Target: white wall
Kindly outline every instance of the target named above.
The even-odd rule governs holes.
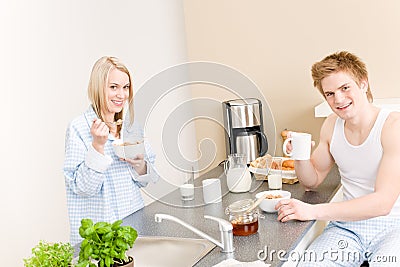
[[[126,63],[133,74],[135,88],[138,89],[145,81],[165,68],[186,61],[186,52],[182,5],[181,0],[152,0],[148,1],[130,0],[109,1],[89,0],[82,1],[74,0],[63,1],[41,0],[34,1],[24,0],[16,0],[10,1],[0,0],[0,86],[2,91],[0,110],[3,115],[0,134],[2,142],[1,179],[0,196],[1,206],[0,249],[3,256],[1,266],[23,266],[22,259],[30,255],[30,250],[41,238],[51,242],[68,241],[69,230],[62,168],[64,157],[64,140],[66,126],[70,120],[84,111],[88,105],[86,89],[91,67],[98,58],[104,55],[116,56]],[[158,168],[167,173],[173,173],[163,157],[157,126],[165,119],[161,116],[154,117],[154,124],[149,125],[148,136],[158,156]],[[160,106],[161,114],[168,114],[168,108],[174,107],[173,98],[168,98],[168,105]],[[179,98],[184,99],[190,97],[189,93],[181,92]],[[192,141],[193,131],[186,139],[189,145]]]
[[[269,103],[275,120],[277,133],[277,155],[282,155],[282,139],[279,133],[286,128],[295,131],[306,131],[312,133],[314,140],[318,141],[320,128],[324,119],[314,117],[314,107],[324,100],[317,90],[313,88],[310,70],[312,64],[331,53],[342,50],[347,50],[356,54],[367,64],[370,84],[374,98],[400,98],[400,89],[399,68],[400,62],[400,0],[386,0],[383,5],[375,0],[340,0],[332,1],[310,0],[306,1],[224,0],[205,0],[199,1],[183,0],[185,13],[188,57],[192,61],[210,61],[228,65],[245,74],[257,84]],[[220,92],[209,86],[207,91],[208,97],[221,98]],[[197,136],[198,140],[208,135],[207,127],[198,127]],[[222,131],[214,135],[218,145],[222,147],[224,140]],[[216,157],[221,160],[226,155],[219,153]],[[272,123],[271,121],[264,126],[268,129]]]

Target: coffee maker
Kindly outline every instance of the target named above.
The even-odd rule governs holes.
[[[268,149],[268,142],[263,130],[263,125],[262,104],[260,100],[255,98],[248,98],[246,99],[239,99],[229,100],[222,103],[223,107],[224,124],[225,128],[226,151],[228,155],[236,153],[241,154],[245,154],[247,158],[247,164],[259,157],[265,155]]]

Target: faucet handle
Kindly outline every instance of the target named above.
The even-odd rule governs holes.
[[[204,218],[213,220],[218,222],[219,224],[219,229],[224,232],[231,231],[233,228],[232,224],[229,222],[223,219],[216,217],[208,215],[204,215]]]

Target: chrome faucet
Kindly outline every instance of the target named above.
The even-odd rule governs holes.
[[[221,233],[221,242],[218,241],[201,231],[197,229],[191,225],[171,215],[165,214],[155,214],[155,221],[159,223],[163,220],[168,220],[173,221],[181,225],[195,233],[200,236],[210,241],[221,248],[222,252],[229,253],[234,251],[233,242],[233,234],[232,230],[233,228],[231,223],[223,219],[207,215],[203,217],[209,219],[219,222],[219,229]]]

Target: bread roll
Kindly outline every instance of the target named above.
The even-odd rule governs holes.
[[[294,160],[290,159],[283,161],[282,165],[282,169],[285,170],[294,170]]]
[[[267,163],[272,157],[271,155],[267,154],[261,157],[258,157],[258,158],[251,162],[250,163],[251,166],[255,168],[267,168]]]

